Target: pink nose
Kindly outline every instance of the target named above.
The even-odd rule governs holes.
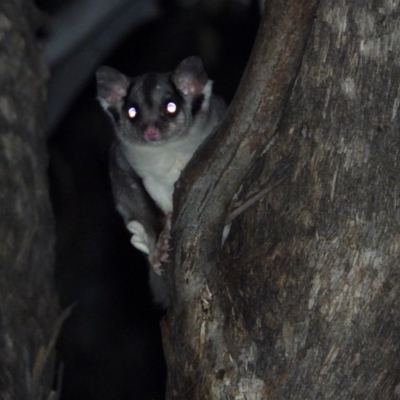
[[[159,129],[158,129],[154,127],[147,127],[144,134],[145,140],[150,141],[158,141],[160,138],[161,137]]]

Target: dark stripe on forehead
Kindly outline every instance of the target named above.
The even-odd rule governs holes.
[[[145,78],[143,82],[143,87],[142,87],[144,99],[148,106],[151,107],[153,106],[153,101],[154,93],[153,93],[156,87],[157,83],[157,73],[148,73]]]

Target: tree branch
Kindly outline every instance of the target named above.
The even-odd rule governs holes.
[[[35,355],[40,354],[50,340],[53,326],[56,320],[57,304],[53,281],[54,245],[55,240],[54,225],[48,189],[47,176],[48,156],[46,148],[45,123],[46,88],[45,82],[48,72],[35,37],[39,15],[32,1],[4,1],[0,2],[0,142],[0,185],[1,189],[0,204],[0,263],[1,269],[0,292],[0,399],[11,398],[46,400],[52,384],[54,354],[48,352],[38,363],[33,371]]]
[[[207,144],[194,157],[184,171],[175,191],[175,211],[174,238],[179,231],[180,240],[174,242],[175,254],[171,254],[177,272],[187,256],[194,244],[194,237],[201,238],[201,249],[209,249],[210,254],[219,254],[220,240],[229,205],[235,193],[260,155],[268,150],[282,116],[300,66],[303,54],[311,29],[318,5],[318,0],[286,1],[273,0],[268,2],[254,47],[242,81],[225,119],[217,134],[211,137]],[[176,304],[181,301],[190,301],[186,293],[174,294]]]
[[[173,249],[171,266],[166,275],[171,287],[173,305],[163,329],[164,346],[170,373],[166,398],[198,398],[200,385],[202,398],[223,398],[227,395],[222,383],[214,377],[219,365],[221,369],[231,368],[231,390],[235,390],[235,379],[241,375],[240,370],[243,366],[232,357],[228,363],[222,359],[231,353],[225,340],[223,302],[226,291],[222,291],[220,268],[221,237],[232,198],[259,157],[268,150],[272,143],[296,78],[318,6],[319,0],[284,1],[272,0],[266,6],[255,45],[239,89],[223,123],[217,134],[212,136],[190,162],[177,184],[174,200]]]

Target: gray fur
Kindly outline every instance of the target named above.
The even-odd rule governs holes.
[[[124,219],[126,225],[133,221],[139,222],[143,227],[144,234],[135,230],[135,246],[151,254],[157,250],[157,240],[165,225],[166,215],[172,211],[172,196],[174,185],[183,169],[201,143],[215,128],[223,117],[226,107],[222,99],[212,93],[212,83],[206,75],[201,60],[197,57],[189,57],[180,63],[172,73],[150,73],[134,78],[130,78],[109,67],[100,67],[97,72],[98,100],[113,122],[116,138],[111,152],[110,171],[112,185],[117,208]],[[156,302],[168,307],[170,303],[165,277],[154,266],[150,270],[150,282]],[[170,116],[166,106],[171,101],[177,108],[177,112]],[[142,242],[140,246],[136,244],[138,240]]]

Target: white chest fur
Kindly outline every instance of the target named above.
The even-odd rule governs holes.
[[[126,155],[129,162],[138,175],[142,178],[145,188],[156,203],[165,214],[173,211],[172,197],[175,183],[178,179],[182,171],[204,138],[201,135],[191,136],[190,135],[176,141],[158,146],[130,146]]]

